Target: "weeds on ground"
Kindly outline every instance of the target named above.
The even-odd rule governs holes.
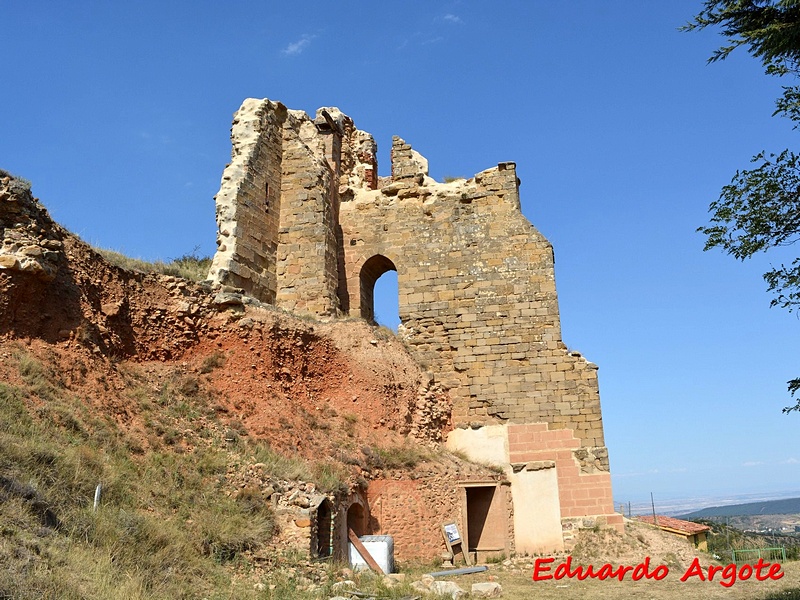
[[[205,374],[210,373],[216,369],[224,366],[226,358],[223,352],[216,351],[204,359],[199,369],[200,373]]]
[[[379,325],[374,331],[375,335],[385,341],[395,339],[397,338],[397,332],[385,325]]]
[[[763,600],[800,600],[800,588],[794,588],[787,590],[783,590],[779,592],[772,593],[760,599]]]
[[[429,451],[423,447],[407,442],[401,445],[388,447],[372,447],[366,446],[362,448],[362,452],[365,456],[368,465],[372,467],[384,469],[412,468],[425,461],[430,459],[431,455]]]
[[[486,563],[491,564],[498,564],[504,562],[509,557],[504,552],[494,555],[489,555],[486,559]]]
[[[11,179],[9,186],[12,192],[29,192],[31,189],[31,182],[25,178],[19,177],[3,169],[0,169],[0,178],[8,177]]]
[[[160,260],[151,262],[127,256],[119,252],[108,249],[94,248],[111,264],[126,270],[137,271],[145,273],[151,272],[178,277],[194,281],[202,281],[206,279],[212,261],[211,257],[202,257],[197,254],[199,248],[195,248],[192,252],[165,262]]]
[[[342,423],[341,427],[348,437],[355,437],[356,430],[356,426],[360,419],[358,415],[350,413],[345,413],[341,415]]]
[[[230,456],[223,447],[199,443],[181,453],[172,450],[131,455],[131,446],[138,442],[111,421],[96,415],[65,387],[54,364],[21,350],[14,354],[20,384],[0,383],[0,598],[98,598],[121,599],[213,597],[213,589],[229,589],[238,598],[256,597],[251,588],[240,590],[225,565],[244,561],[246,552],[267,543],[274,532],[274,519],[269,503],[242,502],[226,496],[226,471]],[[166,410],[154,411],[163,390],[148,390],[133,367],[122,377],[135,384],[131,394],[141,402],[133,409],[150,418],[151,435],[162,427],[165,442],[191,414],[181,404],[191,406],[203,392],[184,378],[174,378]],[[101,485],[100,504],[94,509],[95,491]]]
[[[300,458],[288,457],[271,449],[266,442],[260,441],[249,444],[255,462],[263,464],[264,471],[279,479],[314,481],[321,491],[331,493],[346,491],[348,474],[340,463],[325,460],[314,462],[308,462]]]
[[[264,597],[276,600],[300,600],[316,598],[347,597],[379,598],[389,600],[397,600],[419,597],[419,592],[410,585],[421,574],[430,570],[430,564],[424,569],[418,567],[412,568],[412,572],[407,573],[404,581],[395,580],[389,581],[371,571],[357,571],[348,577],[348,583],[341,581],[341,572],[345,565],[333,562],[329,563],[325,573],[311,581],[290,565],[297,564],[299,557],[286,556],[280,563],[286,563],[286,568],[279,563],[268,575],[269,586]]]

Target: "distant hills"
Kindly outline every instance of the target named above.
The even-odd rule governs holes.
[[[731,505],[710,507],[689,513],[681,515],[680,518],[687,519],[695,519],[734,516],[746,516],[792,514],[800,514],[800,497],[776,500],[755,502]]]

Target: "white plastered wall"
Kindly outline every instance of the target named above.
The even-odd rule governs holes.
[[[561,521],[560,503],[556,468],[541,468],[537,470],[520,469],[515,473],[510,462],[508,448],[508,431],[506,425],[493,425],[472,429],[456,429],[449,434],[446,445],[449,450],[463,452],[473,461],[503,467],[509,480],[514,510],[514,530],[515,546],[517,554],[560,551],[564,549]]]

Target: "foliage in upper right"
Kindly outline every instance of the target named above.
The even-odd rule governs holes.
[[[736,172],[730,183],[722,188],[719,198],[710,204],[710,224],[697,230],[706,235],[705,250],[719,248],[738,259],[743,260],[771,248],[791,245],[800,240],[800,156],[788,149],[775,153],[760,152],[752,158],[753,168]],[[797,79],[800,74],[800,0],[706,0],[704,7],[682,30],[689,31],[718,25],[727,42],[711,55],[709,63],[724,59],[740,45],[761,61],[767,74]],[[775,295],[770,305],[793,310],[800,308],[800,258],[796,258],[788,265],[781,264],[764,274],[769,290]],[[800,124],[800,85],[784,86],[773,114],[788,118],[795,123],[794,129]],[[794,396],[800,389],[800,377],[788,381],[789,392]],[[800,397],[796,405],[785,408],[785,412],[800,410]]]

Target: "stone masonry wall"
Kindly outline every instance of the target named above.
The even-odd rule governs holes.
[[[351,119],[334,108],[319,109],[315,118],[267,100],[246,100],[237,114],[232,131],[234,151],[218,196],[219,249],[209,274],[212,281],[240,288],[259,299],[289,310],[324,317],[347,315],[373,319],[373,291],[376,280],[389,269],[398,271],[400,322],[399,334],[453,400],[453,425],[473,428],[494,424],[545,428],[546,435],[528,431],[508,453],[512,460],[529,455],[557,462],[563,519],[610,514],[609,462],[603,434],[596,366],[577,353],[568,351],[561,338],[552,246],[521,213],[515,163],[505,161],[470,178],[441,184],[428,177],[428,161],[400,138],[392,139],[392,177],[377,178],[376,144],[370,135],[356,129]],[[590,471],[575,466],[591,464]]]
[[[303,111],[289,111],[280,103],[247,99],[235,115],[231,135],[233,144],[232,161],[224,171],[220,190],[216,196],[218,229],[217,250],[208,276],[218,283],[241,289],[264,302],[276,304],[288,310],[326,316],[339,314],[338,288],[340,279],[338,217],[339,161],[343,123],[349,119],[334,109],[324,112],[338,128],[321,127],[319,121],[328,124],[323,116],[313,122]]]
[[[449,390],[454,403],[454,423],[486,423],[509,420],[517,423],[546,422],[556,429],[571,427],[584,446],[604,446],[596,368],[577,353],[567,351],[561,337],[551,244],[520,213],[515,164],[505,162],[470,179],[444,184],[433,182],[422,169],[427,167],[400,138],[394,139],[393,154],[406,160],[394,169],[402,174],[377,191],[359,190],[352,202],[343,202],[340,208],[350,313],[370,315],[361,305],[362,287],[372,288],[379,272],[363,275],[363,266],[376,256],[387,257],[397,269],[402,335]]]
[[[252,295],[270,304],[276,301],[276,252],[278,244],[278,227],[281,209],[283,125],[287,118],[287,111],[283,104],[247,99],[235,116],[231,132],[232,146],[232,160],[223,173],[221,187],[216,197],[216,215],[218,226],[217,249],[209,275],[220,283],[248,290]]]
[[[339,256],[336,232],[338,201],[338,161],[327,160],[325,156],[332,156],[326,146],[338,148],[340,134],[332,131],[320,136],[316,125],[302,112],[292,110],[284,128],[280,226],[278,240],[277,276],[278,282],[276,304],[291,311],[306,312],[322,316],[336,315],[340,311],[337,293],[339,275],[338,262]]]

